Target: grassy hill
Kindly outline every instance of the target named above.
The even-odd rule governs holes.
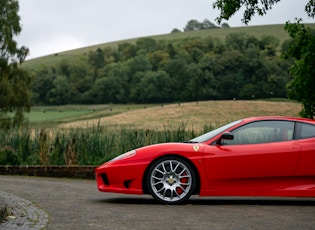
[[[284,24],[279,24],[277,25],[249,26],[229,28],[212,29],[206,30],[187,32],[165,34],[163,35],[149,36],[152,38],[159,40],[165,40],[182,39],[192,37],[207,37],[209,36],[218,38],[224,40],[227,35],[231,33],[246,33],[254,36],[258,38],[268,35],[277,37],[281,43],[290,37],[288,35],[284,29]],[[94,51],[98,48],[112,47],[116,47],[119,43],[126,42],[134,43],[138,38],[123,40],[100,44],[95,45],[67,51],[53,54],[29,60],[23,63],[23,67],[31,69],[35,68],[38,66],[49,63],[49,64],[56,63],[63,59],[68,58],[72,58],[79,55],[87,54],[89,51],[94,50]],[[315,30],[315,24],[306,24],[309,26]]]

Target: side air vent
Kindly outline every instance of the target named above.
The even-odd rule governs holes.
[[[102,177],[103,182],[105,185],[109,185],[109,181],[107,175],[105,174],[101,174],[101,179]]]
[[[125,181],[124,182],[124,186],[127,190],[130,186],[130,184],[132,180],[127,180]]]

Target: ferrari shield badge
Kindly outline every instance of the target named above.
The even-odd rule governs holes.
[[[197,151],[199,150],[199,146],[195,145],[196,146],[193,146],[194,151],[198,152]]]

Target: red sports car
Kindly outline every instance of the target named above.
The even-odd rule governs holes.
[[[170,204],[184,203],[193,193],[202,196],[274,196],[315,197],[315,121],[310,119],[272,116],[274,117],[258,117],[248,118],[236,121],[204,134],[189,141],[181,143],[166,143],[152,145],[136,149],[121,155],[103,164],[95,170],[98,189],[103,192],[112,192],[130,194],[150,194],[157,200],[163,203]]]

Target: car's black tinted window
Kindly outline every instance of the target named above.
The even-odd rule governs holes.
[[[223,140],[223,144],[231,145],[240,144],[255,144],[262,143],[279,142],[284,141],[293,140],[294,122],[284,121],[257,121],[240,127],[232,131],[234,138],[233,140]]]
[[[304,123],[299,123],[300,127],[300,137],[301,139],[315,137],[315,126],[313,125],[308,124]]]

